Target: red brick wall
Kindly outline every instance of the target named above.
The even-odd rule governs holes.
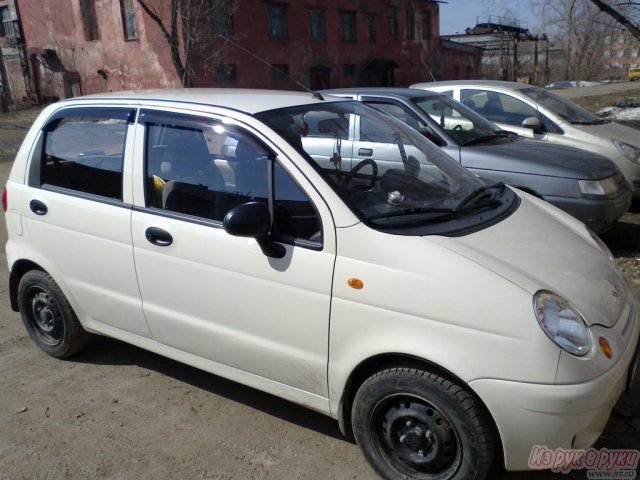
[[[234,42],[271,64],[287,64],[291,77],[306,85],[311,84],[310,71],[312,67],[328,67],[331,88],[376,82],[362,72],[370,60],[392,60],[399,67],[394,70],[394,85],[400,86],[431,79],[422,61],[438,76],[441,70],[439,43],[439,13],[437,4],[421,0],[255,0],[232,0],[236,6],[233,16]],[[169,55],[169,48],[158,27],[134,0],[137,10],[138,40],[128,41],[124,38],[119,0],[95,0],[99,40],[86,41],[79,0],[18,0],[29,53],[41,53],[46,49],[54,49],[66,71],[79,73],[83,94],[114,90],[166,87],[180,85]],[[292,89],[301,89],[296,83],[287,79],[275,79],[271,68],[230,43],[222,48],[222,41],[214,35],[207,20],[202,22],[203,33],[199,34],[191,63],[194,73],[193,86],[217,86]],[[270,3],[286,6],[287,39],[283,40],[270,39],[267,30],[267,7]],[[324,9],[326,40],[317,44],[310,40],[308,8]],[[356,12],[356,43],[346,43],[341,40],[340,11]],[[235,81],[216,82],[213,72],[216,64],[235,64]],[[387,7],[396,5],[398,30],[397,38],[389,37]],[[149,0],[168,25],[170,0]],[[407,40],[406,9],[414,11],[415,39]],[[375,15],[376,41],[370,45],[367,34],[368,14]],[[430,12],[429,39],[422,40],[422,20],[424,12]],[[355,76],[345,75],[344,64],[355,64]],[[53,87],[59,96],[65,96],[64,88],[54,85],[61,80],[53,80]]]
[[[54,50],[66,71],[80,73],[82,93],[87,94],[108,91],[175,86],[179,85],[173,68],[166,53],[167,49],[156,26],[155,27],[139,8],[137,14],[138,40],[127,41],[124,37],[119,0],[96,0],[96,13],[100,39],[86,42],[78,0],[18,0],[27,47],[29,55],[42,53],[46,49]],[[51,88],[60,96],[64,96],[64,87],[55,84]]]

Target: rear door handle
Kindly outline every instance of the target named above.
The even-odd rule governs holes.
[[[360,148],[358,151],[358,155],[361,156],[372,156],[373,154],[373,149],[367,148]]]
[[[47,214],[48,210],[48,209],[45,203],[39,200],[34,199],[32,200],[31,200],[29,205],[32,212],[38,215],[42,216]]]
[[[165,247],[171,245],[173,242],[173,238],[169,232],[160,228],[156,227],[150,227],[145,231],[145,235],[148,241],[153,244],[158,246]]]

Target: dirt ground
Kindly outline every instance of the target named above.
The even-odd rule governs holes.
[[[38,350],[28,337],[17,315],[8,306],[6,258],[3,247],[0,253],[0,480],[71,479],[363,479],[376,478],[352,441],[342,436],[333,420],[271,396],[108,338],[96,338],[85,352],[67,361],[54,360]],[[616,260],[640,297],[640,205],[636,204],[603,238],[615,254]],[[636,381],[631,394],[620,401],[598,443],[598,447],[640,449],[640,382]],[[0,114],[0,185],[6,181],[16,149],[38,110]],[[538,472],[506,474],[497,462],[490,475],[490,480],[543,479],[554,478],[585,479],[586,473],[581,471],[566,475]],[[6,238],[5,222],[0,222],[0,244],[4,245]],[[602,101],[597,97],[590,97],[589,102]]]

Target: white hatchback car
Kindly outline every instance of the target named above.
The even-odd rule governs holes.
[[[547,90],[530,85],[512,82],[481,80],[458,80],[454,81],[415,84],[410,87],[447,93],[504,129],[516,132],[522,136],[579,148],[602,155],[610,159],[620,168],[632,189],[634,198],[640,198],[640,133],[634,129],[596,116],[569,100]]]
[[[35,343],[49,354],[63,359],[83,349],[92,333],[107,335],[290,400],[338,419],[343,432],[352,431],[368,462],[384,478],[483,479],[499,446],[508,470],[526,469],[532,445],[583,449],[598,439],[614,404],[633,376],[640,327],[638,304],[603,244],[582,223],[544,202],[500,184],[486,185],[416,132],[391,117],[358,102],[301,93],[236,90],[169,90],[98,95],[60,102],[46,108],[33,125],[19,151],[2,197],[9,234],[6,250],[10,273],[10,299]],[[356,139],[348,126],[352,117],[360,126]],[[332,156],[317,154],[329,144]]]

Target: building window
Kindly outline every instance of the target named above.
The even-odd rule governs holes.
[[[0,37],[4,37],[6,36],[11,37],[15,36],[14,26],[11,17],[8,6],[0,7]]]
[[[320,10],[309,10],[310,33],[310,37],[312,41],[317,42],[323,42],[326,40],[325,29],[325,24],[324,11]]]
[[[126,40],[134,40],[138,38],[137,26],[135,14],[136,13],[134,4],[134,0],[120,0],[120,5],[124,34]]]
[[[397,7],[389,7],[387,11],[389,37],[396,38],[398,34]]]
[[[376,39],[375,16],[373,15],[368,15],[367,18],[367,30],[368,42],[373,45],[376,41]]]
[[[353,12],[340,12],[341,24],[341,37],[343,42],[348,43],[356,43],[357,38],[356,35],[356,14]]]
[[[83,23],[85,38],[86,41],[94,41],[99,39],[99,32],[97,19],[95,5],[95,0],[80,0],[80,9]]]
[[[268,27],[268,33],[270,38],[274,39],[283,40],[287,38],[285,6],[267,5]]]
[[[352,78],[356,76],[356,64],[344,64],[343,67],[343,76],[346,78]]]
[[[224,83],[225,82],[232,82],[236,80],[236,71],[235,64],[218,64],[214,66],[214,77],[215,81]]]
[[[272,64],[272,79],[277,80],[286,80],[290,77],[288,76],[289,70],[289,64]]]
[[[407,40],[414,40],[415,38],[415,30],[414,11],[412,10],[406,10],[406,36]]]
[[[423,12],[422,21],[422,40],[429,40],[431,28],[431,13],[429,12]]]
[[[213,33],[217,35],[221,35],[228,38],[234,36],[232,6],[228,1],[220,2],[215,2],[211,1],[209,9],[209,21]]]

